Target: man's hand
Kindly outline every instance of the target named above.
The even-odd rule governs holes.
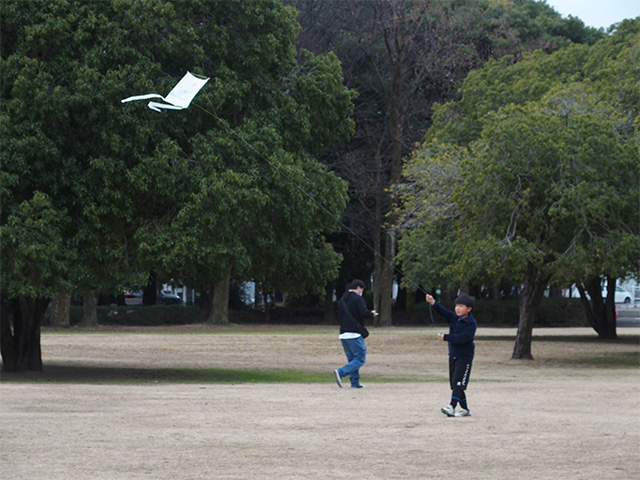
[[[430,305],[434,305],[435,304],[435,300],[431,295],[427,294],[426,295],[426,300]]]

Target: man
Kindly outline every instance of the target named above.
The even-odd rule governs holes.
[[[347,286],[348,290],[341,298],[338,304],[338,311],[340,322],[340,339],[347,358],[348,363],[342,367],[334,370],[336,381],[339,387],[343,387],[342,377],[349,376],[352,388],[364,389],[366,387],[359,382],[360,377],[359,372],[360,367],[364,365],[366,360],[366,347],[364,339],[370,334],[364,324],[364,319],[374,318],[378,313],[374,310],[369,311],[362,296],[366,285],[360,280],[354,280]]]

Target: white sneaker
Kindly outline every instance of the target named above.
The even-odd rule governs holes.
[[[450,406],[443,407],[439,410],[443,413],[449,417],[452,417],[456,415],[455,410],[455,409],[453,406],[449,405]]]
[[[334,372],[336,382],[341,389],[343,386],[343,382],[339,372],[338,373],[338,369],[335,369]]]
[[[462,417],[471,416],[470,411],[467,409],[462,409],[458,412],[456,412],[454,416],[457,417]]]

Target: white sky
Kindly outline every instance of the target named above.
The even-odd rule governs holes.
[[[598,28],[602,27],[606,30],[611,25],[625,19],[635,18],[640,16],[640,0],[546,0],[546,3],[553,8],[564,17],[571,15],[580,19],[588,26]]]

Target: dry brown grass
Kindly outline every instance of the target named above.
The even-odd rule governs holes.
[[[368,360],[361,372],[367,390],[338,389],[330,372],[345,362],[334,327],[189,326],[170,328],[103,328],[93,333],[43,332],[42,341],[45,372],[2,376],[0,411],[0,458],[4,478],[37,480],[104,479],[286,479],[309,478],[407,479],[464,477],[474,479],[623,479],[636,477],[639,469],[640,343],[639,329],[620,329],[618,341],[600,341],[591,329],[536,329],[532,361],[511,361],[515,329],[478,329],[476,358],[468,391],[473,417],[449,419],[438,411],[448,401],[446,346],[435,339],[435,328],[376,328],[368,340]],[[298,383],[258,383],[244,377],[243,383],[215,383],[215,372],[226,370],[257,372],[293,369],[324,379],[311,383],[295,373],[290,377]],[[207,371],[212,374],[187,382],[187,371]]]

